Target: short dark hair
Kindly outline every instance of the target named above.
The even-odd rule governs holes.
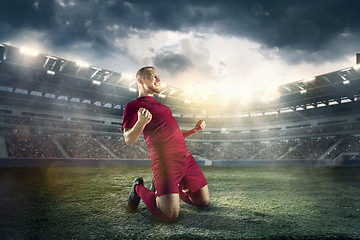
[[[139,78],[145,77],[144,76],[145,72],[149,69],[156,69],[152,66],[144,66],[146,67],[141,67],[143,68],[139,69],[136,75],[137,80]]]

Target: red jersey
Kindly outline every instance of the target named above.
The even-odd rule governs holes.
[[[151,158],[157,157],[163,154],[169,154],[183,152],[188,152],[184,137],[175,118],[174,118],[170,109],[163,104],[155,100],[150,96],[144,96],[146,97],[141,97],[127,104],[124,111],[122,130],[126,128],[131,129],[137,121],[139,108],[143,107],[152,113],[152,119],[145,127],[143,131],[144,136]]]

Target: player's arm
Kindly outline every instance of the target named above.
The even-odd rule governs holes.
[[[190,136],[206,128],[206,124],[205,121],[201,120],[199,120],[195,127],[195,128],[192,129],[187,131],[182,131],[183,135],[185,138]]]
[[[138,111],[138,119],[134,126],[131,128],[125,128],[124,131],[124,135],[125,143],[129,146],[131,146],[137,142],[140,136],[146,125],[150,122],[152,118],[152,114],[146,109],[144,108],[140,108]]]

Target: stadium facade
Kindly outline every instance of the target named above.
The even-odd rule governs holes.
[[[191,137],[187,142],[190,149],[201,163],[214,165],[229,164],[266,164],[315,165],[358,164],[360,143],[360,65],[279,86],[271,91],[265,90],[252,93],[252,100],[245,103],[238,99],[215,95],[209,96],[190,95],[180,88],[167,85],[160,94],[154,95],[157,100],[169,106],[182,129],[188,129],[194,126],[198,119],[205,119],[208,127],[205,131]],[[73,164],[93,163],[130,164],[150,164],[145,142],[141,140],[131,148],[125,146],[121,130],[123,110],[126,104],[137,97],[136,83],[134,79],[126,79],[120,73],[37,52],[33,50],[16,47],[9,44],[0,44],[0,157],[3,164],[27,164],[34,162],[67,161]]]

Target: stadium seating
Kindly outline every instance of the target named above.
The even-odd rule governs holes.
[[[6,138],[7,148],[9,157],[21,157],[44,158],[59,158],[63,157],[63,156],[51,139],[51,136],[32,134],[26,134],[28,135],[20,134],[9,134],[4,138]]]
[[[258,132],[253,135],[241,133],[219,134],[218,132],[202,134],[196,137],[185,140],[189,149],[193,154],[211,160],[269,160],[284,159],[288,160],[295,159],[333,159],[343,153],[350,152],[358,152],[360,148],[360,137],[354,134],[340,135],[341,130],[359,128],[359,123],[346,126],[338,127],[306,130],[306,137],[297,139],[287,138],[290,136],[304,136],[304,129],[285,131],[279,131],[271,133],[265,132],[262,133]],[[106,136],[106,131],[104,136],[86,134],[50,132],[32,132],[29,127],[25,125],[26,121],[14,121],[19,124],[13,133],[5,134],[7,149],[9,157],[57,158],[61,158],[67,155],[73,158],[102,158],[135,159],[150,159],[145,142],[142,138],[134,145],[130,147],[126,145],[122,137]],[[55,138],[58,140],[67,154],[62,154],[58,147],[54,142]],[[327,133],[325,137],[319,137],[315,134],[323,134]],[[82,125],[83,129],[88,129],[90,126]],[[259,139],[269,139],[273,140],[265,141],[259,141]],[[68,129],[73,129],[69,124]],[[208,137],[206,140],[204,136]]]

